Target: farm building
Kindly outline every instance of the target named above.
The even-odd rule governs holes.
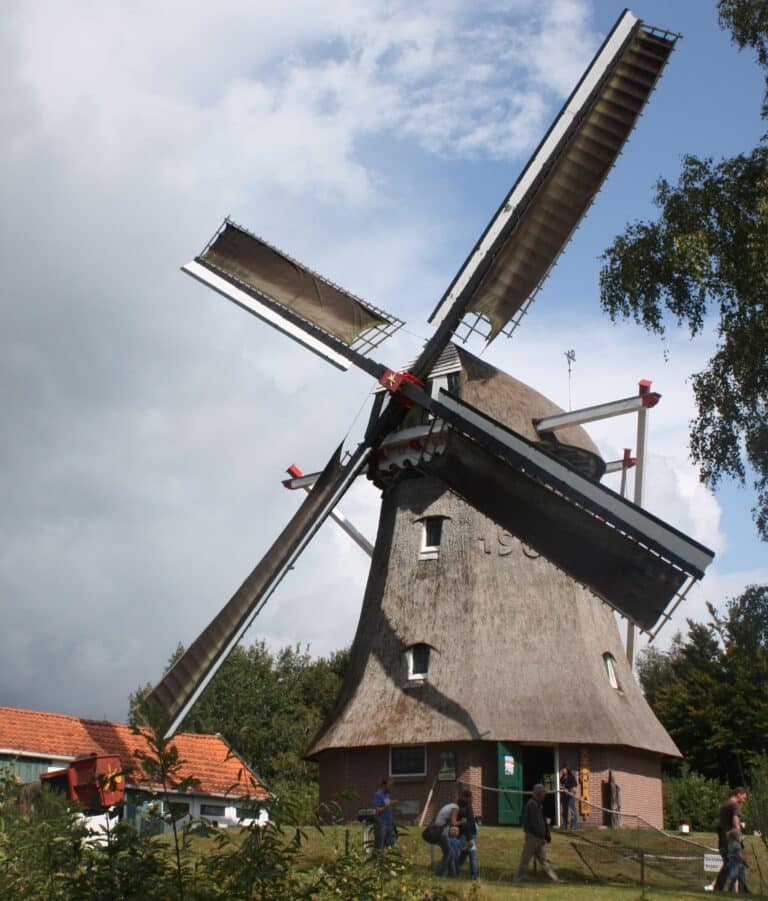
[[[113,755],[119,758],[126,780],[124,817],[141,828],[145,806],[148,802],[147,785],[140,777],[140,768],[134,752],[150,750],[142,735],[135,735],[128,725],[39,711],[0,707],[0,768],[9,767],[20,782],[34,782],[46,771],[62,768],[83,755]],[[253,772],[234,753],[221,735],[178,734],[173,740],[183,764],[182,777],[194,776],[200,782],[192,792],[168,796],[176,809],[184,804],[190,817],[203,816],[222,825],[234,824],[249,813],[248,801],[265,801],[269,795]]]

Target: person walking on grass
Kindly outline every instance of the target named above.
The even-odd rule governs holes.
[[[525,804],[522,816],[522,824],[524,832],[524,843],[520,861],[514,880],[520,883],[525,877],[527,868],[532,857],[536,859],[549,879],[557,884],[562,882],[554,871],[547,857],[546,844],[551,841],[551,837],[542,806],[547,793],[542,784],[535,784],[532,790],[532,796]]]
[[[742,840],[741,829],[741,816],[742,806],[748,798],[747,790],[741,785],[732,790],[731,794],[727,801],[721,806],[718,819],[717,831],[718,837],[718,848],[723,860],[723,864],[714,884],[714,891],[723,891],[728,868],[728,841],[727,834],[732,830],[737,831],[740,842]]]

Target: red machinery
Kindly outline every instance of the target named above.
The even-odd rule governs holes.
[[[94,754],[78,758],[64,768],[41,774],[41,785],[65,792],[70,800],[79,802],[85,812],[100,812],[122,801],[125,793],[125,779],[122,772],[120,758],[115,755],[98,755]]]

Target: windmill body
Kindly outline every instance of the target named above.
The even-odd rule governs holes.
[[[456,495],[439,479],[420,473],[412,426],[372,467],[371,475],[384,492],[372,564],[347,675],[335,707],[308,752],[319,763],[321,800],[339,802],[351,818],[360,804],[344,797],[366,799],[379,777],[392,773],[403,808],[428,817],[456,794],[457,782],[473,787],[477,813],[488,823],[519,821],[520,795],[498,796],[500,761],[514,757],[514,772],[500,782],[526,791],[536,782],[553,782],[559,765],[589,770],[596,802],[611,770],[622,789],[626,807],[656,826],[662,823],[660,762],[679,752],[646,703],[628,666],[612,611],[594,595],[528,545]],[[542,395],[466,352],[457,351],[452,375],[458,395],[536,441],[535,419],[561,412]],[[559,437],[575,457],[598,457],[598,451],[582,429],[573,427]],[[595,807],[590,820],[603,823],[602,812]]]
[[[678,751],[648,710],[625,663],[610,607],[650,634],[711,563],[712,551],[599,483],[606,465],[584,431],[575,427],[538,431],[536,423],[560,411],[537,392],[458,349],[450,342],[480,334],[489,342],[515,328],[595,197],[635,126],[673,49],[678,36],[646,25],[629,11],[624,11],[431,315],[435,330],[415,361],[400,372],[371,358],[402,321],[346,291],[227,219],[198,257],[182,268],[194,278],[342,370],[354,364],[380,383],[364,439],[345,456],[339,446],[307,497],[239,589],[144,700],[164,715],[171,736],[355,479],[366,472],[383,491],[381,521],[349,674],[333,714],[308,752],[319,761],[325,798],[352,784],[365,796],[371,785],[389,771],[412,787],[411,809],[440,800],[440,787],[461,780],[522,791],[525,780],[545,781],[560,761],[581,769],[584,793],[590,794],[590,771],[626,774],[624,799],[653,797],[646,819],[660,822],[659,760]],[[489,794],[486,819],[514,823],[519,813],[513,794],[497,805]]]

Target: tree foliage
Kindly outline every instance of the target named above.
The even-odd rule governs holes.
[[[316,784],[316,767],[302,758],[312,739],[326,716],[338,693],[348,660],[348,651],[339,651],[326,658],[312,658],[307,650],[300,647],[285,647],[273,654],[262,640],[248,647],[236,646],[181,726],[184,731],[200,733],[221,733],[237,753],[271,786],[311,787]],[[148,685],[132,693],[130,700],[130,720],[135,724],[140,718],[139,705]],[[167,670],[180,657],[184,649],[180,645],[170,658]]]
[[[690,449],[704,482],[714,489],[723,476],[745,482],[748,464],[753,469],[756,500],[754,515],[759,534],[768,541],[768,318],[764,301],[768,286],[768,144],[764,138],[753,150],[719,162],[685,155],[677,185],[660,178],[654,200],[661,213],[655,221],[632,222],[604,253],[600,278],[601,306],[613,318],[630,318],[663,337],[670,319],[697,336],[714,320],[718,345],[706,368],[691,377],[698,414],[691,426]],[[720,0],[720,24],[730,29],[737,46],[755,48],[759,63],[768,71],[768,16],[765,3],[754,0]]]
[[[678,745],[691,769],[708,777],[735,784],[743,783],[768,749],[768,586],[749,586],[741,595],[728,601],[724,614],[718,614],[710,604],[710,621],[706,624],[688,622],[689,630],[685,639],[678,633],[667,652],[650,649],[643,652],[638,660],[638,674],[649,704]]]

